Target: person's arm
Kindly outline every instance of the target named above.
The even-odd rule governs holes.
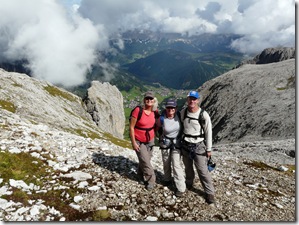
[[[156,120],[155,131],[155,135],[158,139],[160,142],[160,136],[162,135],[163,131],[160,119],[160,115]]]
[[[135,127],[137,120],[135,117],[132,117],[130,121],[130,137],[133,150],[139,151],[140,150],[140,146],[137,143],[135,137],[134,127]]]
[[[212,141],[212,125],[210,117],[206,111],[204,116],[205,120],[205,126],[204,130],[205,129],[206,145],[207,156],[208,158],[211,157]]]

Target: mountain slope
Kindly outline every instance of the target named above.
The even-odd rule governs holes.
[[[186,53],[170,49],[169,49],[149,56],[143,59],[137,60],[133,63],[122,66],[126,69],[131,73],[136,75],[140,79],[150,82],[158,82],[164,86],[177,89],[190,89],[195,88],[202,84],[209,79],[213,78],[222,73],[221,68],[214,65],[210,65],[206,63],[198,61],[197,59],[193,59],[191,55]]]
[[[218,77],[207,82],[199,88],[203,98],[202,106],[205,107],[212,117],[214,140],[218,142],[247,141],[254,140],[295,138],[295,59],[290,59],[281,62],[255,65],[251,64],[246,64],[236,69],[230,71]]]

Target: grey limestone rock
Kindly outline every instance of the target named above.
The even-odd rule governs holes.
[[[97,125],[101,130],[108,132],[119,138],[123,138],[123,135],[125,127],[125,119],[123,103],[123,97],[121,93],[116,86],[112,85],[107,82],[102,83],[98,81],[93,81],[91,87],[88,89],[86,97],[84,99],[85,105],[86,103],[88,113],[90,114]]]

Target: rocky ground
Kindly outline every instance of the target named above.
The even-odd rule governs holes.
[[[173,187],[165,187],[161,184],[162,170],[161,155],[158,149],[155,149],[153,164],[156,170],[158,181],[156,188],[152,191],[148,191],[138,183],[136,178],[137,158],[132,150],[120,147],[103,140],[85,138],[50,128],[46,125],[34,124],[2,109],[0,116],[0,153],[7,153],[18,154],[22,152],[28,153],[36,160],[42,160],[49,168],[50,173],[42,179],[43,185],[30,183],[25,180],[3,180],[4,174],[0,174],[0,221],[97,221],[101,220],[110,221],[219,221],[296,222],[295,139],[286,140],[249,142],[215,145],[212,152],[217,165],[212,174],[216,190],[216,204],[211,206],[205,203],[201,185],[197,177],[194,189],[187,191],[183,197],[177,199],[173,194]],[[55,193],[59,190],[59,204],[43,197],[50,193]],[[27,198],[16,198],[16,192],[21,191],[26,194]]]

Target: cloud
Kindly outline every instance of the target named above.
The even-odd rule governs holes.
[[[122,31],[137,29],[148,29],[153,31],[170,32],[178,32],[183,34],[194,35],[205,33],[231,33],[241,35],[241,38],[232,43],[232,48],[244,53],[254,54],[259,52],[268,47],[286,46],[291,47],[295,46],[295,0],[278,1],[268,0],[216,0],[212,1],[184,0],[171,0],[173,1],[163,0],[158,1],[150,0],[137,1],[129,0],[116,1],[102,0],[82,0],[79,10],[83,17],[91,19],[95,24],[101,24],[107,28],[110,35]]]
[[[284,46],[295,47],[295,0],[281,0],[277,1],[271,0],[216,0],[210,1],[182,0],[145,0],[141,1],[131,0],[24,0],[0,0],[0,61],[7,60],[27,59],[29,67],[35,77],[47,80],[53,83],[68,86],[78,85],[84,82],[87,71],[96,63],[106,69],[106,78],[109,79],[112,69],[103,61],[98,61],[98,50],[109,50],[109,37],[120,38],[119,33],[135,29],[165,32],[176,32],[191,35],[198,35],[204,33],[228,33],[239,34],[241,38],[232,42],[231,47],[246,54],[256,54],[268,47]],[[119,40],[119,49],[123,48],[123,42]]]
[[[106,35],[99,37],[101,30],[101,26],[95,26],[91,21],[76,14],[68,14],[66,10],[55,1],[45,0],[9,0],[11,1],[0,0],[0,37],[1,60],[8,59],[14,60],[23,59],[28,59],[28,66],[32,72],[33,76],[49,81],[55,84],[62,84],[66,86],[72,86],[84,83],[86,73],[96,61],[96,49],[99,47],[108,47]]]

